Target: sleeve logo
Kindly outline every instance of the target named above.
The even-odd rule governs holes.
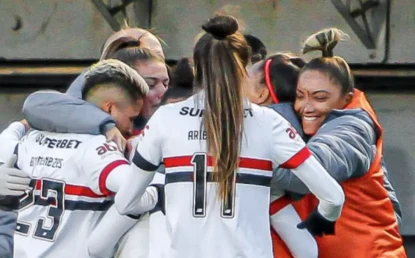
[[[286,129],[286,133],[287,133],[290,139],[294,139],[296,137],[297,133],[294,127],[292,126],[290,126],[290,127]]]
[[[117,147],[113,146],[109,144],[106,143],[96,148],[97,154],[101,156],[102,155],[106,154],[107,152],[111,152],[118,151]]]

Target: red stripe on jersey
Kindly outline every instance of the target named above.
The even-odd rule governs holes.
[[[248,158],[241,157],[239,160],[239,167],[242,168],[255,169],[259,170],[272,171],[272,163],[271,161],[258,159]],[[177,156],[179,157],[174,157],[164,158],[163,162],[166,168],[178,167],[183,166],[192,166],[191,162],[192,158],[192,156]],[[209,155],[207,165],[209,166],[213,166],[213,158]]]
[[[292,202],[293,201],[289,198],[285,196],[282,197],[271,202],[270,209],[270,214],[271,216],[277,213]]]
[[[284,163],[280,165],[280,167],[288,169],[294,169],[301,165],[303,162],[311,156],[311,153],[307,147],[305,147],[302,149],[288,160]]]
[[[90,189],[90,188],[83,186],[73,185],[69,184],[65,184],[65,194],[70,195],[82,196],[86,197],[97,198],[102,198],[107,196],[105,195],[101,195],[97,194]],[[41,190],[42,183],[40,182],[43,180],[38,180],[40,179],[36,180],[36,184],[35,189],[37,190]]]
[[[141,134],[143,130],[144,129],[136,129],[134,130],[133,131],[132,136],[137,136]]]
[[[99,187],[100,191],[106,196],[110,196],[115,194],[106,188],[106,181],[110,173],[116,168],[121,165],[128,165],[128,162],[124,160],[119,160],[115,161],[106,166],[102,171],[99,177]]]

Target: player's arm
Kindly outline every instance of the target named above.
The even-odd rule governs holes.
[[[12,257],[13,255],[13,236],[15,231],[17,219],[17,212],[15,211],[8,211],[0,210],[0,257]]]
[[[148,201],[143,194],[149,191],[153,193],[157,193],[157,201],[162,202],[163,191],[158,187],[148,187],[152,180],[162,160],[161,144],[163,140],[161,130],[161,119],[163,108],[161,106],[151,118],[142,133],[140,141],[135,151],[132,161],[133,172],[129,180],[125,180],[123,185],[119,190],[115,198],[115,204],[120,214],[140,214],[142,211],[140,202],[144,201]]]
[[[23,105],[23,113],[31,127],[40,130],[53,132],[90,134],[97,135],[106,132],[116,126],[115,123],[111,116],[92,104],[73,96],[55,91],[38,91],[28,96]]]
[[[3,163],[10,158],[13,154],[16,146],[20,140],[25,134],[26,133],[26,129],[23,123],[19,122],[12,122],[0,135],[0,146],[1,144],[0,153],[0,163]]]
[[[105,214],[93,231],[88,240],[88,251],[91,257],[113,257],[115,253],[116,246],[124,234],[135,225],[140,217],[136,217],[126,216],[120,215],[114,206],[111,207]]]
[[[280,189],[274,189],[271,193],[270,218],[270,222],[273,229],[282,239],[294,257],[299,258],[309,258],[318,257],[318,248],[315,240],[308,231],[298,229],[297,226],[301,221],[300,217],[291,204],[291,199],[284,197],[284,191]]]
[[[21,138],[25,135],[26,129],[23,123],[19,122],[14,122],[0,134],[0,210],[6,207],[10,209],[17,209],[19,202],[19,196],[21,196],[29,189],[30,179],[28,175],[23,171],[15,167],[17,160],[18,144]]]
[[[120,199],[124,200],[124,198],[134,198],[130,196],[133,192],[128,189],[123,189],[123,187],[129,180],[137,180],[136,174],[133,168],[118,149],[115,143],[111,142],[107,142],[104,136],[98,136],[84,143],[85,150],[78,153],[80,160],[78,165],[84,176],[89,188],[99,196],[105,197],[115,195],[115,206],[120,203],[123,205],[124,201],[118,202]],[[137,206],[143,213],[153,209],[157,203],[158,197],[158,193],[156,187],[150,187],[144,190],[140,197],[142,198],[134,201],[138,202]],[[122,215],[127,215],[130,213],[125,213]]]
[[[343,116],[332,121],[323,128],[313,137],[309,141],[307,145],[313,155],[319,162],[337,182],[342,182],[350,178],[363,176],[369,169],[375,153],[375,143],[376,137],[374,129],[369,123],[363,122],[358,118],[351,116]],[[276,187],[285,189],[289,191],[305,194],[310,192],[304,183],[295,175],[283,168],[279,168],[275,170],[272,185]]]
[[[344,194],[339,184],[333,179],[316,159],[312,155],[302,139],[287,121],[276,113],[272,122],[272,147],[273,159],[276,165],[285,168],[289,169],[302,181],[319,200],[318,213],[325,219],[331,221],[335,221],[340,215],[344,201]]]
[[[401,228],[402,218],[402,213],[401,206],[393,186],[391,182],[390,182],[388,170],[383,156],[382,159],[382,169],[384,172],[384,186],[388,193],[389,198],[392,202],[395,213],[395,216],[397,220],[399,228]]]
[[[292,205],[287,205],[278,211],[277,213],[271,214],[270,221],[272,227],[281,238],[287,246],[294,257],[299,258],[314,258],[318,257],[318,249],[317,244],[315,240],[311,234],[307,231],[301,230],[296,227],[301,221],[300,217],[295,210]]]
[[[88,69],[87,67],[71,84],[68,88],[66,92],[66,94],[77,98],[80,99],[82,98],[82,93],[85,83],[85,73]]]

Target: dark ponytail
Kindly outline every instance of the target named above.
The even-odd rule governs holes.
[[[166,91],[163,96],[160,102],[160,106],[166,104],[169,100],[176,99],[185,99],[193,95],[194,91],[193,83],[194,79],[193,68],[191,64],[193,62],[188,58],[183,58],[178,61],[176,67],[172,71],[172,79],[171,84]]]
[[[291,103],[295,101],[296,91],[296,86],[299,75],[301,69],[306,63],[303,59],[294,55],[290,53],[278,53],[267,58],[260,67],[263,73],[263,81],[265,85],[268,89],[270,93],[273,103],[287,102]]]
[[[234,177],[238,167],[241,140],[243,131],[244,113],[244,100],[242,90],[243,85],[246,79],[246,72],[245,68],[249,61],[249,49],[244,37],[238,30],[238,23],[236,19],[231,16],[215,16],[202,26],[203,29],[206,33],[198,40],[194,50],[195,80],[196,86],[204,89],[205,95],[204,100],[205,110],[203,114],[203,126],[207,134],[207,147],[208,153],[212,158],[214,166],[215,177],[219,183],[219,190],[221,199],[227,201],[225,197],[232,190],[234,182]]]
[[[267,55],[267,51],[265,46],[263,42],[258,38],[252,35],[246,34],[244,36],[250,48],[251,52],[251,63],[254,64],[262,60],[266,60],[265,59]]]

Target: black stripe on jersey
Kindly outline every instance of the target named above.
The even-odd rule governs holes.
[[[149,214],[152,214],[156,212],[161,211],[161,207],[160,206],[156,206],[155,208],[150,211],[149,210]]]
[[[141,156],[141,154],[136,151],[132,161],[135,165],[141,169],[145,170],[146,171],[155,171],[158,169],[159,165],[155,165],[149,162]]]
[[[236,183],[243,184],[256,185],[269,187],[271,182],[271,177],[270,177],[259,175],[239,173],[238,172],[236,180]],[[165,184],[183,182],[193,182],[194,174],[194,172],[173,172],[171,173],[167,173],[166,176],[166,180]],[[214,172],[208,172],[207,175],[207,182],[214,182],[213,173]]]
[[[17,169],[21,169],[19,168],[17,162],[18,164],[18,153],[19,147],[18,149],[19,145],[20,144],[16,144],[13,154],[15,154],[17,157],[16,161],[14,165],[14,167]]]
[[[81,201],[65,200],[64,209],[67,210],[74,210],[95,211],[104,211],[108,210],[113,203],[113,201],[109,200],[108,200],[101,202],[91,202]],[[35,200],[34,205],[46,206],[53,205],[54,205],[53,201],[52,200],[54,199],[49,199],[51,201],[48,201],[48,199],[42,199],[40,196],[35,196]]]
[[[128,215],[125,215],[128,217],[132,219],[139,220],[143,215],[144,214],[134,215],[130,215],[132,214]]]

